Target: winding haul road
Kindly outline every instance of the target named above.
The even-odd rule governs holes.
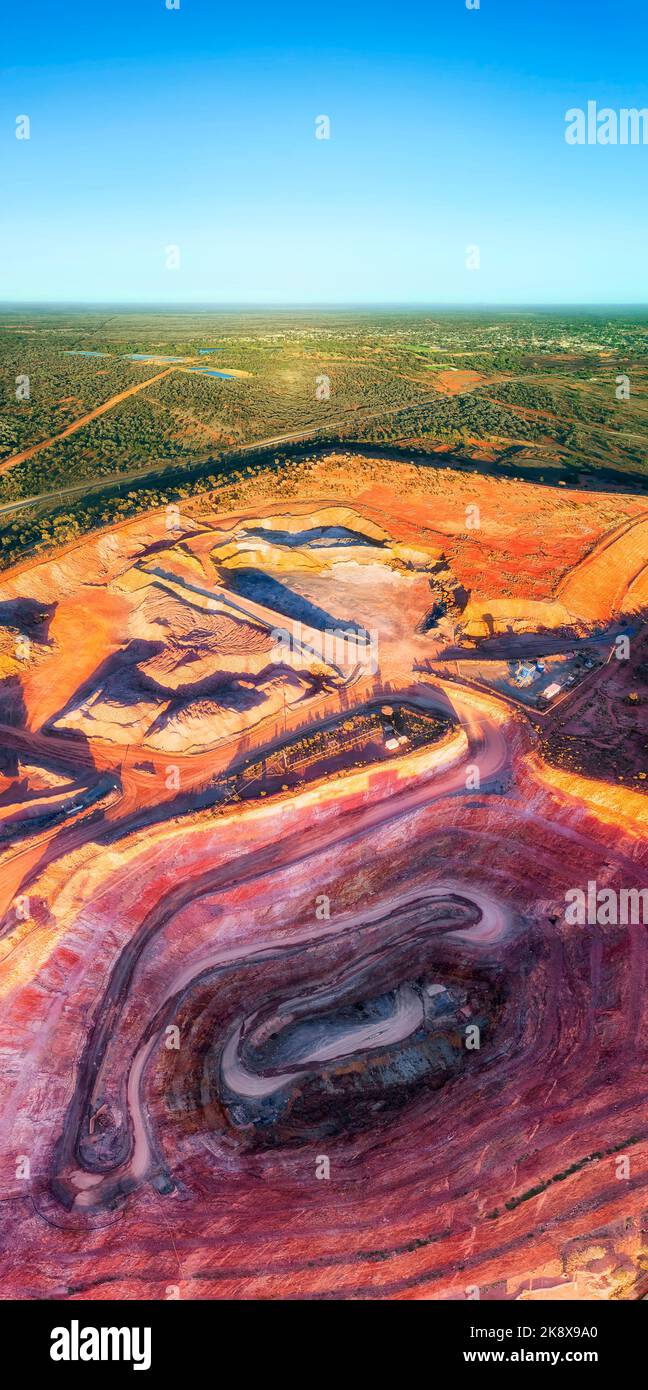
[[[189,1296],[388,1296],[462,1296],[475,1279],[490,1288],[493,1268],[508,1267],[513,1291],[546,1267],[548,1288],[561,1285],[565,1232],[612,1226],[633,1188],[611,1189],[614,1146],[633,1149],[638,1193],[648,1182],[648,1129],[636,1109],[636,1039],[642,1036],[646,950],[643,934],[606,941],[584,933],[566,940],[550,913],[574,875],[638,871],[638,846],[555,801],[532,776],[533,730],[507,701],[449,681],[421,682],[389,697],[455,713],[456,730],[441,743],[327,785],[212,817],[206,812],[137,830],[138,785],[123,788],[126,801],[113,811],[121,853],[81,825],[68,830],[63,855],[30,867],[35,920],[29,933],[9,926],[5,943],[26,993],[32,988],[34,933],[42,956],[43,1012],[3,1082],[3,1147],[33,1154],[39,1194],[29,1215],[12,1180],[4,1194],[23,1223],[22,1255],[41,1250],[37,1286],[59,1295],[62,1249],[76,1254],[91,1240],[98,1297],[122,1278],[128,1297],[186,1277]],[[483,1058],[437,1093],[425,1091],[372,1133],[347,1136],[235,1158],[237,1138],[225,1132],[208,1090],[191,1079],[206,1047],[218,1046],[222,1083],[241,1098],[268,1103],[295,1083],[296,1068],[251,1072],[241,1052],[263,1002],[276,997],[282,1020],[326,994],[331,1002],[355,971],[366,998],[393,989],[392,1017],[324,1040],[300,1058],[298,1073],[316,1075],[334,1059],[352,1061],[361,1078],[367,1057],[389,1055],[421,1027],[421,997],[412,986],[424,960],[461,980],[487,974],[505,1021]],[[307,1174],[321,1151],[332,1154],[335,1219]],[[261,1174],[274,1231],[259,1273],[258,1185]],[[195,1265],[172,1272],[169,1255],[185,1237],[207,1262],[200,1284]],[[39,1100],[45,1055],[52,1076],[48,1128],[44,1133]],[[293,1218],[309,1202],[316,1222],[305,1241]],[[615,1279],[627,1256],[605,1235]],[[554,1197],[555,1172],[574,1164],[573,1175]],[[330,916],[317,917],[313,903],[322,892],[331,904]],[[379,1229],[385,1242],[379,1261],[371,1256]],[[548,1234],[532,1237],[542,1211]],[[177,1060],[166,1040],[178,1028]],[[128,1250],[130,1273],[118,1273]]]

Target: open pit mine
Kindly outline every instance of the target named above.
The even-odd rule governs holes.
[[[0,584],[0,830],[2,1043],[0,1145],[3,1297],[56,1299],[638,1299],[648,1294],[647,913],[570,920],[567,895],[595,883],[609,906],[623,890],[646,907],[648,806],[645,791],[648,564],[648,510],[641,496],[536,484],[331,452],[278,478],[260,473],[251,494],[209,492],[95,533],[5,573]]]

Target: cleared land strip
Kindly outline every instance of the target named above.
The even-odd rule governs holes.
[[[89,412],[56,435],[38,443],[0,463],[0,474],[4,473],[19,464],[29,459],[42,450],[54,444],[75,432],[131,396],[169,375],[175,369],[171,367],[144,381],[136,383]]]

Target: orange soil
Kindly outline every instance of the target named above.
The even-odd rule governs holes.
[[[93,591],[91,603],[79,603],[78,596],[60,601],[49,628],[49,637],[63,658],[34,668],[24,678],[23,696],[28,714],[28,726],[36,731],[63,707],[108,656],[123,644],[122,632],[124,619],[128,609],[123,596],[97,586]]]
[[[582,613],[593,621],[621,609],[627,592],[632,589],[634,598],[632,606],[639,608],[645,601],[645,576],[648,565],[648,520],[645,514],[605,534],[565,578],[559,587],[560,596],[566,604],[577,606]]]
[[[478,385],[486,379],[482,374],[470,369],[447,369],[438,373],[433,380],[436,388],[449,395],[455,395],[475,389]]]

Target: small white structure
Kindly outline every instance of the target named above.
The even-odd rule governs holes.
[[[547,687],[543,693],[545,698],[548,700],[554,699],[561,689],[561,685],[558,683],[552,683]]]

